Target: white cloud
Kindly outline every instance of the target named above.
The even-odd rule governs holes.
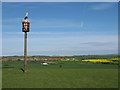
[[[83,28],[84,22],[83,21],[77,22],[71,20],[67,20],[55,19],[33,19],[35,20],[31,20],[32,26],[32,27],[37,28]]]
[[[96,10],[102,10],[111,8],[113,4],[109,3],[103,3],[101,4],[95,5],[91,7],[91,9]]]
[[[64,35],[75,36],[73,35],[78,36],[86,36],[84,37],[89,36],[94,36],[92,35],[97,36],[102,36],[107,35],[110,33],[106,32],[107,33],[103,32],[90,32],[86,31],[88,32],[84,31],[86,32],[82,31],[71,31],[73,32],[65,31],[59,31],[55,30],[57,31],[50,31],[52,32],[48,31],[34,32],[30,32],[27,34],[31,36],[36,35],[34,36],[39,37],[41,35]],[[12,35],[22,35],[20,34],[24,35],[23,34],[22,30],[21,32],[1,32],[1,34],[5,35],[9,35],[7,36]],[[104,29],[103,31],[105,31]],[[89,31],[90,31],[90,30],[89,29]],[[103,34],[104,34],[105,35],[103,35]],[[111,35],[109,35],[109,36],[110,36]],[[116,34],[116,36],[117,36],[117,35]]]
[[[82,21],[78,22],[70,20],[55,19],[53,18],[51,19],[33,19],[31,20],[30,18],[31,25],[32,23],[32,28],[83,28],[84,24],[84,22]],[[21,23],[21,19],[19,18],[14,18],[10,19],[3,19],[2,22],[3,22],[3,27],[6,28],[14,28],[19,27],[17,25],[19,25],[20,27]],[[4,23],[8,23],[8,25],[5,25]],[[11,24],[15,24],[15,25],[11,25]]]
[[[28,34],[28,52],[31,53],[39,53],[43,54],[51,52],[58,54],[58,52],[69,54],[70,53],[74,54],[78,53],[85,54],[94,51],[94,53],[99,52],[106,52],[106,54],[111,53],[117,51],[118,45],[118,36],[116,35],[103,35],[98,32],[94,32],[94,35],[93,32],[59,32],[31,32],[29,33]],[[4,55],[11,54],[15,55],[18,54],[18,55],[22,54],[23,50],[24,41],[23,38],[24,37],[22,32],[2,32],[5,34],[9,34],[8,37],[2,38],[3,44]],[[12,35],[14,34],[18,36],[16,36]],[[92,33],[92,35],[89,34]],[[96,33],[98,34],[95,34]],[[12,37],[13,36],[15,37]]]
[[[81,23],[80,27],[83,28],[84,24],[84,22],[81,22]]]

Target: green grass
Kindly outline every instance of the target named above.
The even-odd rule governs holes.
[[[117,65],[96,64],[89,63],[87,64],[84,63],[79,61],[73,62],[75,61],[57,61],[55,62],[64,63],[62,66],[62,68],[59,67],[60,64],[51,65],[45,66],[41,65],[40,62],[28,62],[28,72],[26,73],[24,73],[19,69],[24,66],[22,61],[9,61],[7,62],[3,62],[3,84],[2,82],[3,88],[117,88],[118,86],[118,74]]]

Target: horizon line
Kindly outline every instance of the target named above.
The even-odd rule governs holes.
[[[93,54],[83,54],[81,55],[29,55],[26,57],[33,56],[80,56],[87,55],[91,55],[92,57]],[[24,55],[3,55],[5,56],[0,56],[1,57],[6,57],[11,56],[9,57],[16,56],[23,56],[24,58]],[[120,54],[94,54],[95,55],[120,55]]]

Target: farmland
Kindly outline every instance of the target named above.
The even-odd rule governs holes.
[[[26,62],[28,63],[27,73],[25,73],[20,69],[23,68],[24,61],[20,60],[16,61],[9,60],[7,61],[3,61],[2,69],[3,71],[3,79],[2,84],[3,88],[117,88],[118,86],[118,60],[116,61],[112,61],[113,60],[115,59],[112,59],[117,57],[110,57],[109,60],[113,63],[97,63],[89,61],[82,61],[82,59],[75,59],[77,58],[71,60],[70,57],[74,58],[72,57],[74,56],[64,56],[70,59],[62,60],[53,60],[45,61],[47,60],[30,61]],[[43,62],[55,62],[54,64],[50,64],[46,65],[40,64]],[[18,58],[16,57],[15,57],[13,58]],[[89,58],[85,59],[88,60],[88,59]],[[104,59],[106,59],[105,57]]]

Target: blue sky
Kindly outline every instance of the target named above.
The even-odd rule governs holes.
[[[0,1],[0,14],[1,12],[0,17],[0,44],[1,42],[0,47],[0,56],[2,56],[2,5]]]
[[[118,3],[116,2],[55,2],[30,2],[20,2],[16,3],[10,2],[3,2],[2,5],[2,35],[3,55],[23,55],[23,47],[24,43],[23,40],[24,34],[21,29],[21,22],[20,20],[24,18],[26,12],[28,11],[29,13],[29,19],[31,22],[30,31],[28,34],[28,55],[86,55],[91,54],[89,55],[98,54],[117,54],[118,50]]]

